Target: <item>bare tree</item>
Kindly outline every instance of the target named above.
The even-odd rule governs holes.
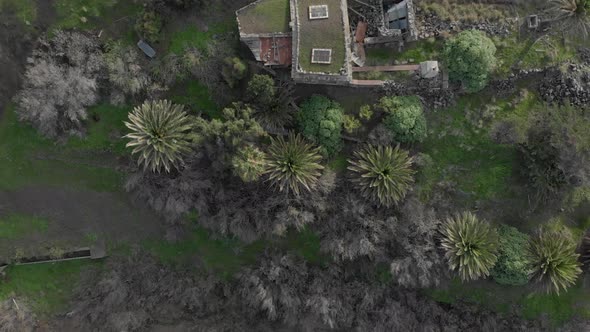
[[[85,76],[81,69],[57,64],[52,60],[40,60],[27,70],[23,89],[17,96],[17,112],[21,120],[30,122],[35,127],[44,135],[50,137],[56,137],[63,134],[81,134],[83,127],[83,121],[87,118],[86,108],[98,102],[98,94],[96,80]]]

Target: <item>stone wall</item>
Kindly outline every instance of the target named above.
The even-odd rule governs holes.
[[[456,22],[444,20],[433,14],[428,14],[421,10],[418,5],[416,8],[416,39],[422,39],[436,37],[442,34],[449,33],[455,33],[460,31],[473,29],[483,31],[490,35],[505,36],[509,35],[514,29],[518,27],[518,18],[509,18],[495,22],[485,21],[472,23],[468,22]]]
[[[584,66],[574,64],[570,64],[566,70],[562,71],[558,69],[554,69],[548,72],[538,88],[539,95],[542,99],[549,103],[563,104],[568,103],[578,107],[590,107],[590,69]]]
[[[418,38],[418,34],[416,22],[416,18],[415,7],[413,1],[414,0],[407,0],[408,20],[408,31],[406,34],[406,41],[416,41]]]

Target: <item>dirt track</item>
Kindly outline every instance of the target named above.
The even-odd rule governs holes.
[[[17,91],[20,85],[26,59],[31,49],[32,43],[32,38],[29,33],[25,32],[23,26],[2,14],[0,14],[0,94],[0,117],[10,99]]]
[[[103,193],[88,191],[36,186],[8,192],[0,192],[0,215],[12,213],[42,217],[49,221],[47,232],[40,233],[29,233],[23,238],[12,240],[3,239],[0,244],[0,260],[12,258],[15,248],[23,249],[27,255],[42,252],[53,246],[68,247],[87,245],[96,240],[104,240],[107,244],[128,243],[137,243],[146,238],[160,238],[163,232],[162,228],[164,224],[148,208],[132,204],[126,195],[114,193]]]

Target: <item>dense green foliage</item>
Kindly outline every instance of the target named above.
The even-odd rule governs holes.
[[[527,283],[529,279],[528,263],[524,255],[529,238],[527,234],[519,232],[516,228],[502,224],[498,228],[498,232],[500,239],[499,246],[498,259],[490,274],[497,283],[505,285],[523,285]]]
[[[157,11],[144,9],[139,16],[136,21],[135,28],[140,37],[150,42],[154,43],[158,42],[160,37],[159,35],[163,25],[163,21],[161,17]]]
[[[234,103],[223,109],[222,114],[223,119],[216,119],[208,120],[202,117],[195,117],[194,130],[196,143],[206,149],[211,158],[216,158],[225,165],[221,165],[220,169],[224,168],[226,163],[230,161],[237,151],[246,144],[257,141],[266,134],[260,125],[253,117],[253,110],[249,107],[240,103]]]
[[[580,265],[578,261],[579,256],[576,252],[576,244],[566,230],[540,229],[536,235],[529,242],[526,252],[527,258],[529,262],[531,270],[531,280],[537,282],[544,291],[559,293],[574,285],[578,276],[581,272]]]
[[[465,212],[448,218],[442,229],[442,239],[441,244],[448,262],[450,269],[457,272],[463,281],[473,280],[490,275],[491,270],[496,262],[499,242],[497,231],[491,227],[488,223],[481,221],[473,214],[469,212]]]
[[[529,186],[539,199],[545,201],[557,195],[567,183],[565,173],[559,166],[559,156],[560,152],[559,148],[551,143],[552,135],[551,131],[545,128],[534,127],[529,130],[526,142],[520,145],[520,150],[523,166],[520,171],[527,179]]]
[[[316,185],[320,175],[320,171],[324,168],[319,163],[321,156],[318,148],[314,148],[311,144],[305,142],[301,136],[290,133],[287,141],[281,136],[272,139],[268,154],[268,164],[267,169],[268,181],[280,191],[291,192],[298,196],[304,190],[311,191]]]
[[[461,81],[469,92],[475,92],[479,91],[485,87],[487,83],[489,74],[496,64],[496,57],[495,59],[496,48],[492,40],[487,37],[484,32],[473,30],[462,31],[459,35],[449,40],[445,45],[443,56],[449,71],[449,76],[451,80]]]
[[[168,173],[173,168],[179,167],[183,162],[183,155],[191,150],[191,141],[190,132],[192,125],[190,118],[183,110],[182,105],[175,105],[164,99],[163,101],[147,101],[133,110],[129,115],[129,121],[124,124],[132,131],[124,137],[130,140],[126,145],[133,148],[132,154],[139,154],[138,164],[143,166],[144,170],[148,169],[154,172],[159,172],[163,169]]]
[[[344,130],[349,134],[351,134],[361,127],[361,124],[360,119],[352,115],[344,115],[343,126]]]
[[[320,146],[322,154],[328,156],[332,156],[342,148],[341,134],[344,118],[343,110],[339,104],[323,96],[314,95],[300,105],[300,110],[297,116],[297,121],[302,134],[308,139]]]
[[[73,287],[78,281],[82,271],[92,266],[99,267],[100,263],[83,260],[76,260],[63,262],[56,264],[52,263],[18,266],[13,266],[9,268],[10,278],[4,282],[0,283],[0,301],[11,298],[16,294],[27,297],[29,303],[36,312],[42,314],[53,314],[57,311],[66,308],[71,295],[75,288]]]
[[[258,180],[264,173],[266,169],[266,157],[265,153],[256,147],[251,145],[248,145],[237,152],[232,161],[234,173],[238,176],[245,182],[250,182]]]
[[[427,130],[426,120],[423,111],[422,105],[420,101],[417,97],[383,97],[380,101],[379,106],[387,115],[384,120],[385,125],[392,133],[396,141],[404,143],[421,142],[426,138]]]
[[[224,65],[222,69],[222,75],[227,84],[232,88],[236,86],[239,82],[246,77],[247,71],[247,66],[240,58],[234,57],[229,57],[224,60]]]
[[[590,175],[590,133],[587,129],[590,124],[590,119],[587,113],[583,111],[570,106],[559,107],[543,105],[539,107],[535,107],[524,125],[515,122],[514,127],[525,127],[515,136],[524,137],[518,143],[522,165],[520,171],[527,181],[528,186],[541,201],[549,200],[569,190],[571,186],[580,187],[589,185]]]
[[[282,129],[292,121],[293,113],[295,109],[295,103],[292,95],[294,91],[293,85],[288,82],[279,82],[276,85],[273,78],[267,75],[263,75],[255,74],[248,83],[246,94],[247,100],[252,104],[255,109],[255,117],[264,128],[273,131]]]
[[[353,180],[357,187],[365,197],[380,205],[389,207],[400,202],[405,196],[414,181],[413,176],[414,172],[411,167],[413,160],[409,155],[407,151],[400,149],[398,145],[394,148],[390,146],[374,146],[368,145],[354,152],[354,159],[349,160],[350,165],[348,169],[353,174]]]
[[[263,106],[267,106],[270,105],[275,97],[275,93],[274,80],[269,75],[265,75],[255,74],[248,83],[248,86],[246,92],[247,98],[251,100],[255,104]]]

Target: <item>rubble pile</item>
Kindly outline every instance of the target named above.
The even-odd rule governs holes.
[[[538,88],[539,95],[548,103],[564,104],[568,102],[574,106],[583,107],[590,105],[590,68],[579,65],[570,64],[565,72],[555,69],[548,72],[545,78]]]

